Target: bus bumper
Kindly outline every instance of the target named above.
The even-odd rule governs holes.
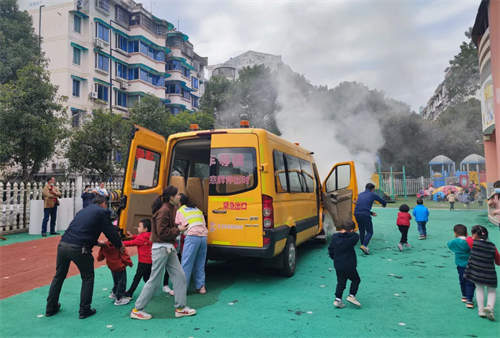
[[[289,233],[290,228],[285,225],[272,229],[264,230],[265,233],[264,238],[270,238],[270,244],[262,247],[243,247],[235,246],[213,245],[208,245],[208,259],[217,260],[227,259],[233,257],[247,257],[270,258],[274,257],[276,243],[279,241],[287,238]]]

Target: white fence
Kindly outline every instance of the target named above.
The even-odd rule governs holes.
[[[30,220],[30,204],[32,200],[43,200],[42,190],[46,182],[33,182],[26,185],[23,183],[4,183],[0,182],[0,235],[13,233],[24,232],[28,231]],[[85,183],[80,187],[76,187],[75,182],[57,182],[56,185],[62,194],[62,198],[73,198],[73,203],[82,196],[80,195],[86,185],[90,185],[93,189],[99,186],[99,183]],[[106,189],[111,190],[117,190],[121,189],[121,182],[106,183]],[[24,209],[26,205],[26,214],[24,214]],[[75,212],[80,209],[74,208]]]
[[[406,179],[406,183],[407,195],[417,195],[422,188],[425,190],[431,183],[431,178],[425,178],[421,177],[416,179]],[[391,183],[391,179],[383,179],[383,188],[384,192],[390,196],[393,195],[393,187],[394,189],[394,195],[404,196],[404,183],[403,179],[393,179],[394,188]],[[374,182],[378,184],[380,182]]]

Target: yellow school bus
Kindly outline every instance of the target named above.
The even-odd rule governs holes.
[[[266,266],[276,267],[284,276],[291,276],[295,273],[296,246],[314,238],[326,241],[323,211],[328,212],[338,228],[344,219],[352,219],[355,201],[358,194],[354,162],[337,163],[331,170],[324,182],[320,180],[312,152],[262,129],[248,128],[248,123],[242,122],[243,128],[199,131],[194,124],[191,131],[172,135],[167,139],[139,126],[134,126],[124,178],[123,193],[119,215],[119,226],[125,231],[135,232],[134,228],[142,218],[151,218],[151,203],[169,184],[178,187],[205,215],[209,232],[208,239],[208,259],[229,259],[235,257],[261,257]]]

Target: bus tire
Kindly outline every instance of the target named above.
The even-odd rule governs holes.
[[[296,249],[295,240],[292,236],[288,236],[282,256],[283,262],[283,268],[279,270],[280,274],[285,277],[291,277],[294,275],[296,266]]]

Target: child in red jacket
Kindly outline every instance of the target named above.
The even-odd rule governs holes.
[[[150,241],[151,229],[151,221],[148,219],[142,219],[138,226],[138,235],[133,235],[129,232],[127,232],[128,238],[132,239],[123,242],[126,247],[133,246],[137,246],[138,254],[138,267],[132,283],[129,289],[125,293],[125,297],[131,299],[142,277],[145,283],[150,278],[152,266],[152,242]]]
[[[110,241],[106,241],[99,251],[97,258],[98,261],[102,261],[106,258],[107,267],[111,270],[114,284],[112,292],[108,298],[114,299],[114,305],[118,306],[127,304],[130,302],[130,298],[124,297],[127,282],[126,267],[128,266],[132,267],[133,264],[126,250],[123,255]],[[115,228],[119,233],[119,228],[115,227]]]
[[[405,247],[410,247],[410,246],[407,241],[407,236],[409,229],[410,225],[410,221],[412,218],[410,214],[409,213],[410,209],[408,205],[404,204],[402,204],[399,209],[398,217],[396,222],[400,232],[401,232],[401,237],[400,242],[398,245],[399,250],[402,252],[403,250],[403,245],[407,246]]]

